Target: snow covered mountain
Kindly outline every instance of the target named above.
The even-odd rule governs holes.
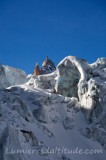
[[[34,75],[30,76],[28,82],[25,75],[25,83],[18,85],[11,83],[13,85],[9,87],[4,85],[4,88],[0,88],[0,160],[81,160],[105,160],[106,156],[106,58],[99,58],[94,64],[89,64],[84,60],[76,57],[68,56],[60,62],[57,67],[56,71],[50,74],[42,75]],[[3,83],[4,80],[0,81],[1,86],[8,82]],[[11,75],[8,72],[7,77]],[[4,76],[4,72],[2,72]]]

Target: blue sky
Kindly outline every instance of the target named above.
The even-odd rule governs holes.
[[[94,62],[98,57],[106,57],[106,0],[0,0],[0,63],[23,69],[28,73],[32,72],[36,62],[38,62],[40,66],[47,54],[51,60],[52,59],[56,64],[66,56],[71,55],[77,56],[85,59],[90,62]]]

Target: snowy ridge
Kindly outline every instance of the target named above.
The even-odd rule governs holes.
[[[25,83],[27,80],[26,73],[23,71],[19,69],[14,68],[6,65],[1,65],[0,63],[0,88],[5,88],[11,86]]]

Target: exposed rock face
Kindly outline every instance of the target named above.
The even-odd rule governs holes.
[[[44,67],[48,65],[49,65],[54,68],[55,68],[55,66],[53,62],[48,58],[48,55],[42,64],[42,67]]]
[[[51,73],[56,70],[56,68],[54,64],[48,57],[48,55],[42,64],[41,70],[41,74],[47,74]]]
[[[37,63],[34,70],[34,75],[40,75],[41,73],[39,67],[39,65]]]
[[[40,69],[37,63],[36,66],[34,70],[34,75],[42,75],[49,74],[55,71],[56,69],[56,68],[53,62],[49,59],[48,60],[48,55],[42,64],[42,68],[41,66]]]
[[[105,160],[106,152],[106,85],[106,58],[102,58],[98,59],[95,63],[89,64],[84,60],[76,57],[68,56],[60,62],[56,69],[53,73],[42,75],[33,75],[28,76],[29,81],[25,84],[7,88],[10,84],[7,80],[5,71],[3,66],[0,65],[1,77],[6,77],[0,82],[2,87],[2,83],[6,89],[0,89],[0,159],[3,160],[70,160],[93,160]],[[52,153],[55,147],[62,148],[64,147],[75,151],[77,147],[85,152],[85,149],[92,150],[98,149],[102,151],[102,154],[66,154],[63,152],[59,154],[52,154],[48,152],[52,149]],[[31,149],[34,153],[28,154],[28,149]],[[19,153],[11,153],[11,149],[12,149]],[[14,80],[14,76],[13,79],[11,77],[11,84]],[[34,150],[38,151],[36,154]],[[24,81],[26,82],[26,76]],[[49,150],[46,150],[49,146]]]

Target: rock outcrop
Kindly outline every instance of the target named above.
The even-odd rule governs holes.
[[[48,55],[42,64],[41,70],[41,74],[47,74],[51,73],[56,70],[56,68],[54,64],[48,57]]]
[[[42,75],[49,74],[55,71],[56,69],[56,68],[54,64],[48,57],[48,55],[44,61],[43,60],[42,67],[39,68],[38,64],[36,65],[34,71],[34,75]]]
[[[40,75],[41,73],[38,63],[37,62],[34,70],[34,73],[32,74],[36,75]]]

